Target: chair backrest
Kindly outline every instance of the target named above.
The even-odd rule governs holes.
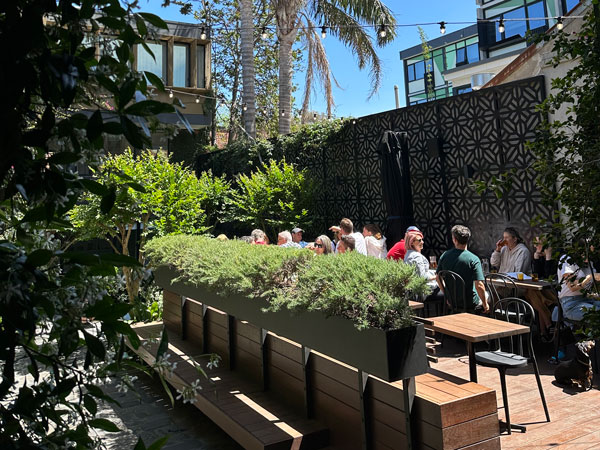
[[[511,278],[506,275],[498,273],[490,273],[485,276],[484,284],[486,289],[490,295],[491,311],[498,301],[504,298],[513,297],[517,297],[518,289],[512,278]]]
[[[516,297],[508,297],[500,300],[496,303],[494,309],[490,310],[493,318],[530,327],[530,332],[524,334],[498,340],[498,347],[505,351],[512,353],[517,353],[524,356],[524,347],[527,345],[530,357],[534,355],[531,335],[531,327],[535,320],[535,309],[526,301]]]
[[[441,281],[441,287],[444,293],[444,315],[449,313],[462,312],[468,311],[464,279],[458,274],[449,270],[440,270],[437,273]]]

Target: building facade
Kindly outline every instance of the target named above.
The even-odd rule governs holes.
[[[400,52],[404,70],[406,106],[407,106],[469,92],[482,86],[509,64],[529,45],[528,36],[532,33],[542,33],[555,24],[556,20],[546,18],[564,16],[578,4],[578,0],[476,0],[478,23],[429,41],[430,58],[426,60],[422,44],[415,46]],[[499,29],[500,20],[505,27]]]

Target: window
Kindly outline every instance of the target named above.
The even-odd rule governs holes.
[[[173,86],[184,87],[190,86],[189,73],[189,44],[185,44],[177,43],[173,45]]]
[[[525,8],[521,7],[509,12],[504,15],[504,19],[509,19],[504,23],[505,27],[504,39],[511,37],[519,35],[524,37],[527,30],[527,22],[522,20],[511,20],[514,19],[522,19],[526,18],[525,12]]]
[[[420,62],[417,62],[407,66],[408,78],[408,82],[418,80],[423,78],[425,73],[425,69],[424,62],[422,61],[418,61]]]
[[[147,43],[147,45],[154,55],[154,57],[149,53],[148,53],[144,47],[140,45],[138,46],[137,63],[137,71],[147,71],[152,73],[162,79],[165,84],[166,82],[167,62],[166,45],[162,43]]]
[[[206,88],[205,71],[205,45],[198,45],[197,48],[197,88]]]
[[[473,63],[479,61],[479,51],[478,44],[476,43],[470,45],[466,47],[467,59],[469,63]]]
[[[579,2],[579,0],[563,0],[564,2],[564,8],[563,13],[565,14],[573,9]]]
[[[463,48],[457,48],[456,53],[456,65],[458,66],[463,65],[467,63],[466,54],[466,50],[463,46]]]
[[[536,3],[528,5],[527,8],[528,18],[541,18],[545,17],[544,5],[542,1]],[[535,30],[539,28],[543,28],[546,24],[546,21],[543,19],[539,20],[532,20],[528,21],[529,30]]]
[[[470,92],[472,92],[472,89],[470,85],[464,85],[466,86],[462,86],[454,88],[454,95],[458,95]]]
[[[504,25],[505,29],[504,33],[499,33],[497,23],[495,23],[495,41],[498,42],[516,36],[526,37],[526,32],[536,30],[545,29],[548,25],[545,19],[546,13],[544,5],[544,1],[539,1],[517,8],[503,14],[488,19],[498,21],[501,19],[505,19]],[[541,20],[518,20],[527,18],[538,18]]]

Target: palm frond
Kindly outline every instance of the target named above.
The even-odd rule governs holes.
[[[311,96],[313,89],[313,82],[315,73],[319,80],[319,83],[322,87],[325,93],[327,108],[327,115],[331,115],[332,109],[335,105],[332,90],[332,81],[339,87],[337,80],[333,77],[325,49],[317,32],[315,25],[305,13],[300,13],[306,22],[306,31],[302,36],[305,41],[308,54],[307,63],[304,95],[302,109],[302,118],[304,122],[307,118]]]
[[[377,45],[383,46],[393,41],[396,36],[396,28],[397,22],[391,10],[380,0],[312,0],[308,6],[315,20],[322,25],[335,26],[339,24],[326,12],[332,9],[344,11],[347,15],[355,19],[358,25],[365,25],[378,26],[382,24],[386,24],[386,36],[382,38],[377,35]]]
[[[336,24],[336,26],[331,26],[330,30],[331,34],[337,37],[345,46],[350,48],[357,59],[359,69],[363,69],[368,66],[371,80],[371,90],[368,97],[370,99],[378,90],[381,84],[382,76],[382,70],[381,61],[375,49],[372,38],[360,25],[357,20],[342,9],[336,7],[330,2],[321,2],[321,15],[326,18],[330,24]]]

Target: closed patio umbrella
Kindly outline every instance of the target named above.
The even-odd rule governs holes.
[[[386,235],[389,248],[403,237],[407,227],[414,224],[409,167],[408,151],[406,143],[406,137],[405,133],[388,130],[383,133],[378,149],[380,158],[382,190],[387,212]]]

